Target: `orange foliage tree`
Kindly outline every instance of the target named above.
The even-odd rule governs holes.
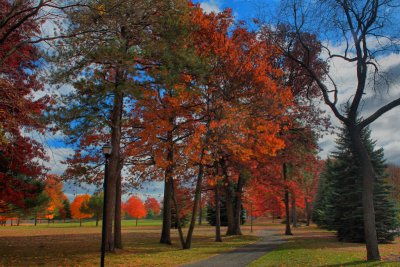
[[[58,215],[59,211],[64,208],[63,201],[67,198],[63,192],[62,190],[63,188],[63,184],[58,176],[54,174],[49,174],[46,176],[45,185],[45,191],[47,195],[49,198],[49,202],[46,211],[45,218],[50,219],[48,220],[54,219],[55,216]]]
[[[71,204],[71,212],[72,218],[77,219],[79,219],[80,223],[80,227],[82,224],[82,219],[89,218],[90,218],[94,215],[93,214],[85,213],[84,211],[88,209],[85,206],[89,200],[91,195],[85,194],[82,195],[77,195],[73,202]]]
[[[145,205],[143,203],[138,197],[134,196],[130,197],[123,207],[128,214],[132,217],[136,219],[136,227],[138,223],[138,219],[143,218],[145,217],[147,212],[146,211]]]

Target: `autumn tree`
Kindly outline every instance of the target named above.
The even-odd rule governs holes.
[[[203,93],[204,101],[207,105],[203,112],[209,120],[208,134],[210,138],[203,138],[203,144],[221,167],[221,174],[225,177],[224,188],[227,195],[228,233],[232,234],[240,233],[240,222],[241,197],[247,170],[256,157],[275,154],[283,146],[283,142],[276,136],[279,131],[279,122],[285,120],[285,108],[291,104],[291,93],[278,82],[278,78],[282,74],[272,66],[272,57],[275,48],[257,40],[256,34],[248,31],[240,23],[234,27],[230,9],[218,14],[200,15],[196,18],[200,27],[197,43],[200,54],[209,57],[214,67],[207,81],[206,89]],[[235,195],[235,209],[231,204],[233,195]],[[232,186],[232,181],[236,181],[236,187]],[[232,188],[235,188],[235,193],[231,192]],[[239,168],[234,170],[233,165]]]
[[[161,208],[161,207],[157,199],[150,197],[148,197],[145,202],[144,204],[147,212],[147,216],[150,217],[156,216],[159,215]]]
[[[131,196],[133,197],[130,197],[124,206],[125,210],[129,215],[130,216],[136,219],[136,227],[138,224],[138,219],[144,218],[146,215],[146,210],[145,206],[141,200],[137,197],[135,196]]]
[[[89,218],[90,218],[94,215],[90,213],[86,213],[88,212],[87,205],[88,200],[89,202],[90,196],[91,195],[86,194],[84,195],[77,195],[74,200],[71,204],[71,214],[72,218],[77,219],[79,219],[80,225],[81,227],[82,225],[82,219]]]
[[[362,130],[384,114],[400,104],[399,98],[389,100],[378,108],[371,111],[363,118],[361,114],[363,108],[369,108],[370,104],[363,104],[368,92],[379,92],[385,90],[377,80],[380,74],[379,61],[382,55],[394,49],[398,49],[398,45],[395,41],[397,36],[390,19],[394,19],[394,9],[398,7],[393,1],[385,1],[371,0],[355,1],[342,0],[338,1],[325,1],[315,6],[309,1],[292,1],[285,6],[288,16],[287,25],[289,25],[284,32],[287,39],[280,47],[283,54],[308,73],[320,90],[325,102],[337,119],[343,123],[349,131],[352,145],[360,159],[362,178],[362,199],[366,247],[368,260],[375,260],[380,259],[377,239],[373,198],[374,179],[375,175],[371,160],[366,149],[366,145],[362,142],[361,135]],[[311,55],[309,47],[319,42],[316,38],[333,43],[343,45],[344,49],[337,51],[330,46],[324,46],[326,56],[324,60],[328,64],[336,60],[353,68],[355,77],[353,85],[353,90],[349,98],[344,100],[346,104],[342,109],[339,95],[350,87],[343,88],[337,80],[325,70],[327,79],[319,77],[309,59]],[[305,57],[299,58],[294,55],[293,44],[297,42],[301,44],[300,48]],[[303,32],[310,32],[314,38],[306,40]],[[385,38],[384,42],[374,42]]]
[[[172,14],[164,17],[163,30],[157,50],[151,50],[149,57],[154,61],[154,67],[146,71],[153,81],[144,84],[143,93],[136,104],[140,118],[143,122],[142,129],[139,134],[140,140],[137,146],[137,154],[144,155],[142,159],[147,159],[147,163],[141,164],[142,171],[149,173],[148,177],[155,179],[162,177],[164,182],[163,215],[163,222],[160,243],[171,244],[170,234],[173,187],[173,180],[186,172],[191,173],[192,169],[188,165],[187,158],[183,150],[187,146],[189,137],[193,134],[195,125],[199,121],[194,112],[201,103],[197,90],[198,86],[191,78],[201,76],[204,71],[205,65],[192,48],[195,42],[191,37],[193,28],[190,22],[191,18],[188,12],[188,4],[185,0],[179,7],[180,11],[179,16]]]
[[[96,226],[98,226],[98,223],[100,219],[101,219],[103,215],[103,211],[104,195],[102,192],[97,192],[90,196],[90,198],[86,204],[83,208],[86,213],[94,214],[94,215],[96,219]]]
[[[130,145],[134,144],[137,139],[135,130],[140,120],[135,120],[135,98],[141,93],[137,80],[145,80],[147,64],[156,65],[144,59],[149,47],[157,46],[152,42],[157,39],[158,32],[162,30],[158,18],[162,18],[166,12],[177,12],[169,6],[174,5],[173,1],[157,1],[151,3],[147,1],[117,1],[88,1],[87,4],[69,13],[70,26],[66,34],[76,36],[55,44],[57,48],[58,74],[53,81],[58,84],[67,83],[72,84],[74,88],[70,93],[61,97],[57,110],[54,114],[63,132],[69,136],[69,142],[78,145],[75,155],[67,160],[69,167],[67,171],[68,176],[86,183],[99,183],[102,176],[100,168],[104,159],[100,152],[101,146],[109,140],[113,148],[110,160],[108,179],[108,189],[109,201],[106,205],[107,213],[107,250],[111,251],[115,248],[122,248],[120,217],[121,211],[121,197],[122,169],[127,165],[133,166],[136,162],[128,157],[133,153],[127,153]],[[113,222],[115,227],[113,236],[112,230]]]
[[[65,198],[62,203],[62,207],[59,211],[59,218],[63,219],[65,223],[66,218],[67,219],[70,219],[71,217],[71,211],[70,202],[68,198]]]
[[[40,118],[48,100],[47,96],[35,98],[34,94],[42,90],[42,85],[37,78],[37,72],[38,66],[35,62],[39,59],[39,51],[33,44],[32,40],[40,31],[40,26],[42,22],[38,17],[39,8],[31,1],[11,1],[1,0],[0,5],[0,108],[0,211],[5,212],[12,207],[17,208],[24,207],[24,199],[39,196],[41,188],[37,179],[43,175],[44,168],[39,162],[46,159],[45,152],[43,146],[30,137],[29,133],[36,132],[42,133],[45,126]]]
[[[46,218],[49,220],[53,219],[58,215],[59,215],[60,210],[64,207],[63,202],[66,198],[62,190],[63,190],[63,185],[60,178],[56,175],[52,174],[48,174],[46,177],[45,184],[45,191],[50,200],[48,204]]]

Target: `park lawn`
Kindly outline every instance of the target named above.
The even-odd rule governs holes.
[[[288,266],[293,267],[316,266],[333,266],[337,267],[344,266],[400,266],[400,238],[397,238],[395,242],[391,244],[384,244],[380,245],[380,250],[383,261],[378,262],[366,262],[366,253],[364,244],[338,242],[333,232],[320,229],[314,226],[304,227],[293,230],[294,236],[287,238],[287,242],[278,246],[277,248],[250,264],[249,267],[266,267],[270,266],[279,267],[283,267]]]
[[[99,250],[101,237],[100,232],[100,227],[42,227],[26,226],[24,227],[5,227],[0,230],[0,266],[98,266],[100,255]],[[249,231],[245,229],[243,237],[225,237],[223,243],[214,243],[214,228],[209,226],[202,226],[195,229],[192,250],[182,250],[179,245],[176,230],[172,230],[173,246],[159,244],[160,226],[125,226],[123,230],[124,249],[119,250],[115,253],[109,253],[106,257],[106,266],[177,266],[181,264],[197,261],[256,241],[257,237],[249,235]]]
[[[17,227],[22,228],[32,229],[31,228],[31,227],[42,228],[62,228],[85,227],[96,227],[96,223],[95,220],[91,219],[89,220],[82,220],[82,225],[81,227],[79,221],[68,222],[56,221],[53,223],[51,220],[49,223],[45,220],[44,220],[40,223],[39,223],[35,226],[32,224],[26,225],[25,223]],[[139,219],[138,222],[138,226],[161,226],[162,224],[162,220],[160,219]],[[121,222],[122,227],[136,226],[136,220],[132,219],[125,219]],[[98,227],[101,227],[101,221],[100,219]],[[0,228],[0,232],[4,229],[6,228]]]

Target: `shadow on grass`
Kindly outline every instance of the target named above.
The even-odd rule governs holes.
[[[275,250],[279,251],[280,250],[306,249],[315,250],[313,249],[330,248],[355,248],[363,245],[359,243],[349,243],[341,242],[337,241],[336,237],[327,236],[323,236],[319,237],[314,236],[312,237],[293,237],[287,240],[287,242],[282,246],[277,247]]]
[[[361,260],[356,261],[351,262],[336,264],[327,265],[324,267],[334,267],[351,266],[359,266],[359,265],[368,263],[368,266],[382,266],[382,262],[378,261],[369,261],[369,262]],[[389,262],[384,262],[387,263],[391,263]]]

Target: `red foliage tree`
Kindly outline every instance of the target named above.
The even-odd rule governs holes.
[[[80,223],[80,227],[82,224],[82,219],[86,218],[90,218],[94,215],[84,212],[84,211],[88,209],[84,207],[84,206],[90,198],[90,195],[86,194],[82,195],[77,195],[73,202],[71,204],[71,212],[72,218],[77,219],[79,219]]]
[[[148,214],[150,210],[151,210],[154,215],[158,215],[160,212],[161,207],[159,203],[155,198],[149,197],[148,197],[145,202],[144,204]]]
[[[36,159],[45,159],[45,152],[42,146],[22,132],[37,131],[43,131],[44,125],[39,119],[48,99],[48,97],[36,98],[32,95],[43,88],[38,80],[35,72],[39,55],[37,48],[30,42],[32,37],[39,33],[41,21],[37,19],[37,13],[33,1],[25,1],[19,2],[14,5],[10,1],[0,0],[0,119],[0,211],[7,211],[11,206],[19,208],[25,206],[24,199],[37,196],[39,188],[34,179],[43,174],[43,167]]]
[[[147,212],[146,211],[145,205],[143,203],[138,197],[134,196],[133,196],[131,197],[130,197],[123,207],[128,214],[132,217],[136,219],[136,227],[137,225],[138,219],[143,218],[145,217]]]

